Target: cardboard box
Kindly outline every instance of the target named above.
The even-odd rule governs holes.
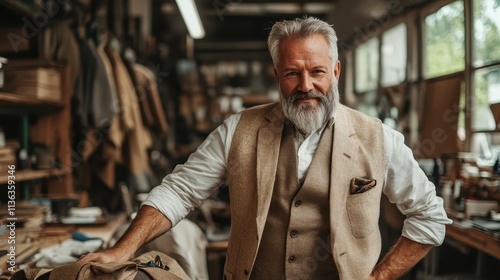
[[[476,217],[486,217],[489,211],[492,210],[494,211],[498,211],[498,202],[494,200],[475,200],[467,199],[465,203],[465,213],[467,218]]]
[[[11,165],[15,165],[16,163],[16,157],[15,150],[7,147],[0,147],[0,174],[7,174],[6,172],[10,171],[9,166]]]
[[[15,150],[7,147],[0,147],[0,163],[4,163],[15,164],[16,160]]]
[[[39,62],[33,62],[30,66],[28,62],[18,62],[12,61],[4,70],[4,75],[5,79],[2,91],[30,97],[42,100],[53,101],[57,102],[61,100],[61,75],[60,68],[55,66],[44,65]]]

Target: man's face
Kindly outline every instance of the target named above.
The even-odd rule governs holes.
[[[340,64],[337,60],[334,65],[329,55],[329,48],[326,39],[321,35],[314,35],[304,39],[286,39],[281,42],[279,49],[279,62],[275,69],[275,73],[281,94],[282,104],[286,115],[295,125],[301,132],[309,134],[311,129],[316,129],[323,124],[325,120],[329,118],[331,113],[334,109],[338,100],[337,82],[340,75]]]

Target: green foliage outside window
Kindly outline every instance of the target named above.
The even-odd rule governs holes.
[[[455,1],[441,8],[433,14],[428,15],[425,19],[425,60],[424,77],[430,78],[463,71],[465,66],[465,47],[464,10],[464,5],[463,1]]]

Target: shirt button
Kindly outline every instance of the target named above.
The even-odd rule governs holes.
[[[296,257],[295,256],[291,256],[288,258],[288,262],[291,263],[293,263],[296,259]]]
[[[293,239],[294,238],[298,236],[298,232],[296,230],[292,230],[290,233],[290,235]]]
[[[301,200],[297,200],[296,202],[295,200],[295,206],[297,207],[301,205],[302,203],[302,201]]]

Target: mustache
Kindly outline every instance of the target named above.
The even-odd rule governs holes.
[[[301,91],[297,91],[288,97],[289,102],[293,102],[299,99],[310,99],[315,98],[319,99],[323,101],[326,100],[326,96],[322,93],[318,91],[311,91],[305,92]]]

